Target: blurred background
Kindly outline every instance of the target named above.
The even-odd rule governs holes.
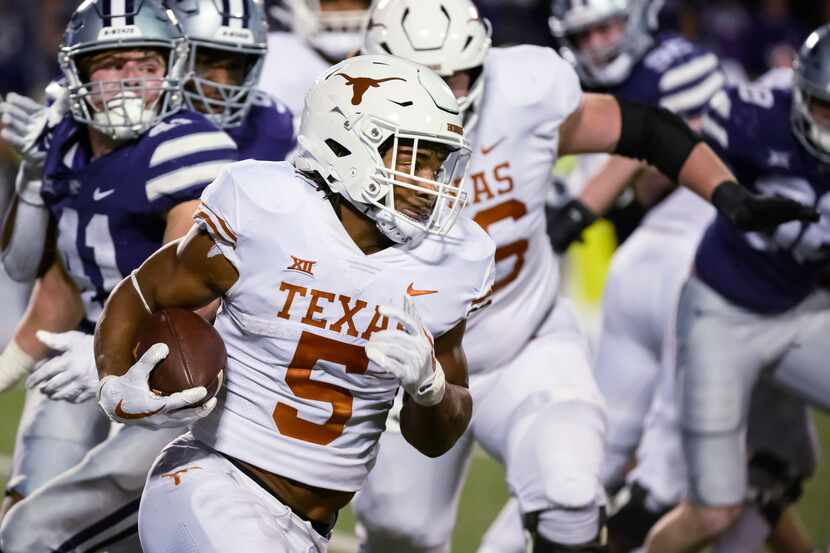
[[[703,42],[745,75],[751,77],[759,75],[771,67],[788,64],[797,48],[812,29],[830,20],[830,0],[667,0],[661,14],[662,29],[678,31],[692,40]],[[11,91],[37,96],[49,79],[58,74],[56,56],[63,28],[78,0],[0,0],[0,95]],[[495,44],[526,43],[554,45],[547,24],[550,7],[550,0],[476,0],[483,14],[493,22]],[[265,0],[266,5],[278,4],[280,0]]]
[[[718,54],[733,79],[753,78],[770,68],[791,63],[795,51],[812,29],[830,20],[830,0],[666,0],[661,16],[661,29],[679,32],[693,40],[702,42]],[[58,74],[56,56],[63,28],[79,0],[0,0],[0,95],[12,91],[35,97],[42,97],[44,85]],[[547,25],[550,8],[550,0],[476,0],[482,13],[494,23],[494,44],[529,43],[555,46]],[[0,180],[7,180],[15,162],[0,142]],[[265,0],[266,6],[278,4],[281,0]]]

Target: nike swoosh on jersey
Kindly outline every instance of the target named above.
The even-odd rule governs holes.
[[[122,419],[127,420],[134,420],[146,418],[156,414],[160,412],[164,408],[162,407],[152,412],[138,413],[129,413],[124,411],[122,407],[123,400],[120,400],[116,406],[115,411],[116,416]]]
[[[438,290],[418,290],[413,287],[414,283],[410,283],[406,291],[407,295],[412,297],[424,295],[434,294],[438,292]]]
[[[93,190],[93,201],[99,201],[115,193],[115,190],[113,189],[102,191],[97,187]]]
[[[482,155],[487,155],[499,145],[508,137],[504,136],[490,146],[488,147],[481,146],[481,151]]]

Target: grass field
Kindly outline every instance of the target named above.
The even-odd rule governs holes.
[[[458,522],[453,541],[453,552],[458,553],[474,553],[481,535],[500,509],[507,496],[503,479],[504,473],[499,465],[483,455],[476,455],[463,493]],[[807,486],[801,505],[801,512],[806,528],[821,545],[830,542],[830,468],[826,463],[821,466],[817,475]],[[0,471],[7,471],[14,440],[14,435],[23,399],[22,388],[0,396]],[[338,525],[339,542],[346,547],[332,553],[346,553],[350,545],[354,519],[350,512],[344,512]],[[830,447],[830,417],[819,414],[817,418],[820,440],[825,449]],[[0,474],[0,480],[5,481],[6,474]]]

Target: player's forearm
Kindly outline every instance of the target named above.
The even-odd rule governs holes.
[[[56,260],[36,283],[32,291],[27,309],[16,330],[14,340],[22,350],[35,359],[41,359],[47,355],[49,349],[35,337],[36,330],[46,330],[52,332],[62,332],[75,329],[83,318],[84,309],[77,289]]]
[[[733,181],[737,179],[710,147],[701,141],[694,148],[682,168],[678,178],[679,183],[685,186],[707,200],[711,201],[714,188],[726,181]]]
[[[3,223],[2,242],[2,260],[3,266],[9,276],[15,281],[24,282],[34,280],[37,276],[43,260],[49,225],[49,212],[44,206],[31,204],[21,200],[19,196],[15,195]]]
[[[465,386],[447,383],[445,395],[441,402],[434,406],[428,407],[418,404],[406,395],[401,413],[401,430],[404,437],[412,446],[425,455],[431,457],[437,457],[449,450],[467,429],[472,415],[472,399],[468,390]]]
[[[630,183],[641,169],[641,163],[630,159],[614,156],[603,166],[601,170],[590,179],[579,195],[579,200],[596,215],[601,215],[607,211],[616,199]]]
[[[110,375],[119,376],[125,374],[135,361],[133,353],[139,329],[151,317],[129,277],[121,282],[111,293],[96,327],[94,344],[96,364],[100,378]]]
[[[123,375],[135,361],[133,353],[140,327],[149,320],[153,312],[165,307],[160,299],[160,288],[156,283],[165,281],[172,284],[175,272],[176,243],[165,246],[154,254],[133,274],[120,282],[110,295],[97,325],[95,335],[95,352],[96,364],[101,378],[107,375]]]
[[[236,280],[235,270],[222,256],[208,255],[214,243],[208,236],[194,228],[185,238],[165,245],[144,262],[134,275],[123,280],[110,295],[96,329],[95,344],[96,362],[100,376],[125,374],[135,361],[132,353],[139,330],[150,318],[152,313],[172,307],[194,310],[205,306],[221,296]]]

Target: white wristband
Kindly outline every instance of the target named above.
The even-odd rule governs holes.
[[[435,364],[435,369],[432,376],[420,386],[416,394],[412,395],[413,400],[420,405],[428,407],[436,405],[443,400],[446,390],[446,381],[444,372],[440,363],[436,359]]]
[[[34,367],[36,361],[19,347],[13,338],[0,354],[0,391],[5,391],[11,388],[27,373]]]

